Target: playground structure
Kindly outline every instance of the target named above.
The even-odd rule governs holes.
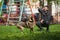
[[[0,19],[1,17],[5,20],[6,24],[8,24],[9,22],[20,22],[22,17],[22,14],[24,14],[23,10],[24,10],[24,7],[25,7],[25,3],[27,3],[29,6],[30,7],[30,11],[31,11],[32,15],[34,17],[33,12],[32,12],[32,6],[34,6],[35,5],[35,6],[39,6],[39,3],[40,1],[38,1],[38,3],[35,2],[33,3],[31,2],[31,0],[29,0],[26,2],[26,0],[9,0],[9,1],[7,1],[5,0],[5,1],[4,0],[0,1]],[[60,23],[60,16],[59,15],[60,13],[58,14],[58,13],[56,13],[57,16],[53,16],[54,17],[53,23]],[[55,8],[53,7],[53,8]],[[5,1],[6,1],[6,2]],[[35,3],[35,4],[34,4]],[[36,4],[36,5],[35,4]],[[37,4],[38,4],[38,5]],[[41,6],[41,5],[40,5]],[[58,8],[57,8],[58,9]],[[53,13],[52,13],[53,14]]]
[[[25,4],[25,0],[21,0],[15,1],[11,0],[13,1],[9,0],[9,1],[5,6],[4,4],[4,0],[1,1],[1,7],[0,5],[1,10],[0,8],[0,13],[5,21],[7,22],[5,22],[7,26],[9,22],[15,22],[13,23],[20,22],[23,14],[23,9]],[[30,6],[30,10],[32,14],[33,18],[34,16],[32,10],[32,9],[31,5],[30,0],[28,0],[29,6]]]
[[[7,8],[5,7],[6,5],[4,7],[4,0],[2,0],[1,10],[1,14],[3,14],[4,12],[4,14],[7,13],[8,15],[6,16],[8,16],[6,20],[6,24],[9,24],[7,23],[11,21],[12,22],[17,22],[21,21],[21,18],[23,10],[24,4],[24,0],[19,1],[21,0],[17,1],[9,1],[8,5],[7,3]],[[10,20],[12,19],[19,19],[17,20]],[[15,4],[17,3],[22,3],[20,4]],[[19,13],[17,16],[18,11]],[[20,10],[21,8],[21,12]],[[14,16],[13,14],[14,12]],[[15,2],[15,3],[14,4],[14,2]],[[18,8],[18,6],[19,6],[19,7]],[[13,8],[14,7],[16,8]],[[5,15],[3,15],[3,16],[4,16]]]

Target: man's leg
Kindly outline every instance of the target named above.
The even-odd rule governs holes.
[[[42,29],[42,25],[39,20],[36,24],[40,29],[41,31]]]
[[[49,31],[49,25],[47,25],[47,27],[46,31]]]
[[[47,24],[46,28],[47,26],[46,31],[50,30],[49,29],[49,22],[46,22],[46,26]]]

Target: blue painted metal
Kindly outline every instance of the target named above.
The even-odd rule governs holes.
[[[0,7],[0,17],[2,13],[2,8],[4,1],[5,0],[2,0],[1,4],[2,2],[2,5]]]
[[[23,2],[20,9],[21,9],[19,21],[21,21],[23,11],[24,5],[25,0],[23,0]]]

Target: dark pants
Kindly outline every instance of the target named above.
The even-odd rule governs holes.
[[[42,25],[39,20],[38,22],[37,20],[36,24],[40,29],[41,31],[42,29]]]
[[[36,13],[35,16],[35,21],[39,20],[39,13]]]
[[[36,24],[40,29],[41,31],[43,27],[46,27],[47,32],[49,29],[49,22],[44,21],[43,23],[40,23],[40,21],[37,21]]]
[[[48,32],[49,28],[49,23],[50,25],[49,21],[45,21],[42,23],[42,27],[46,27],[48,29],[46,29]]]

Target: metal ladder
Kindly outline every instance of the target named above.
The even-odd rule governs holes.
[[[21,6],[19,3],[20,7],[17,8],[22,10],[17,10],[20,12],[18,17],[10,17],[11,12],[10,14],[11,11],[9,9],[8,13],[9,12],[7,21],[6,25],[8,25],[8,22],[12,21],[13,22],[20,22],[21,20],[22,15],[23,11],[24,5],[25,0],[21,0],[17,1],[13,1],[16,2],[21,2],[22,4]],[[9,18],[17,18],[19,20],[12,20]],[[10,6],[12,6],[11,3]],[[17,5],[18,5],[19,4],[17,4]],[[8,7],[9,7],[9,6],[8,5]]]

